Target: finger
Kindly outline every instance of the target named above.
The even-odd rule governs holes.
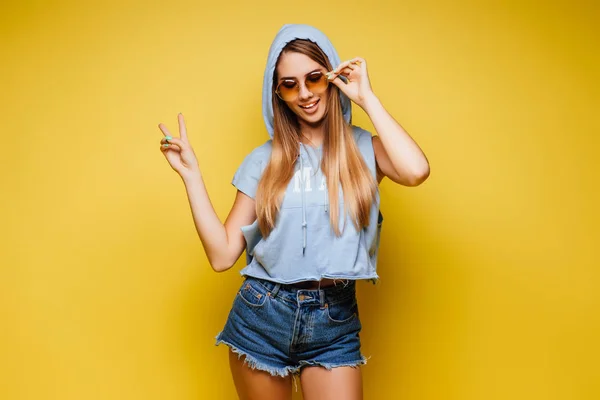
[[[328,76],[329,81],[332,81],[341,75],[347,78],[349,78],[350,74],[354,71],[348,68],[344,68],[336,74],[332,74],[329,78]]]
[[[181,112],[180,114],[179,112],[178,116],[179,130],[180,134],[180,138],[187,141],[187,131],[184,118]]]
[[[162,152],[165,152],[169,150],[174,150],[178,152],[181,152],[181,148],[178,146],[174,144],[171,144],[167,143],[165,144],[161,144],[160,148]]]
[[[170,139],[164,138],[161,140],[161,144],[174,144],[181,148],[185,148],[186,146],[186,142],[179,138],[172,138]]]
[[[355,64],[357,66],[365,65],[366,63],[364,59],[360,57],[356,57],[352,59],[342,62],[338,67],[333,70],[333,72],[337,73],[340,69],[350,67],[350,68],[354,68]]]
[[[366,70],[367,66],[366,61],[364,58],[360,57],[356,57],[352,59],[352,63],[361,67]]]
[[[333,76],[332,74],[332,79],[329,81],[333,84],[342,90],[346,85],[346,83],[341,79],[340,79],[338,75]]]
[[[173,136],[164,124],[160,123],[159,124],[158,126],[159,128],[165,136]]]
[[[337,73],[342,69],[348,66],[351,62],[351,60],[347,60],[349,61],[345,61],[338,65],[333,71],[335,73]]]
[[[351,70],[347,70],[345,73],[344,71],[346,67],[342,67],[343,64],[340,64],[340,66],[332,71],[325,74],[327,78],[330,82],[334,81],[339,75],[342,75],[347,76]]]
[[[341,73],[336,73],[330,72],[326,74],[328,81],[335,83],[335,81],[339,79],[338,77],[340,74]]]

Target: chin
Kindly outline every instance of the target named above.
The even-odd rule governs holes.
[[[309,118],[304,117],[306,116],[300,116],[300,119],[307,123],[308,124],[313,125],[317,125],[321,124],[324,120],[324,115],[319,115],[321,116],[312,116]]]
[[[312,115],[306,115],[306,114],[302,112],[302,109],[298,109],[296,113],[297,117],[301,120],[309,124],[313,125],[317,125],[323,122],[326,114],[324,110],[319,110],[316,114]]]

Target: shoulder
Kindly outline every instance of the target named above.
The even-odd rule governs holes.
[[[255,198],[258,183],[267,164],[270,158],[272,146],[272,141],[268,140],[267,142],[255,148],[246,156],[234,175],[232,183],[236,188],[251,198]]]
[[[272,140],[270,139],[261,145],[254,148],[247,156],[253,158],[258,159],[267,159],[270,157],[272,150]]]
[[[266,164],[269,160],[271,155],[272,149],[272,140],[270,139],[261,145],[256,147],[248,154],[246,156],[244,160],[244,164],[250,164],[248,163],[257,164]]]
[[[377,172],[377,167],[373,141],[374,136],[368,131],[358,126],[351,125],[352,130],[355,141],[360,152],[364,160],[375,177]]]
[[[373,135],[368,131],[358,126],[351,125],[352,132],[356,143],[361,152],[361,153],[369,155],[373,153]]]
[[[371,145],[372,137],[373,135],[368,131],[360,127],[355,125],[351,125],[352,132],[356,142],[360,145]]]

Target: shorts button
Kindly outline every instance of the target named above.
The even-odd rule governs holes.
[[[304,300],[305,299],[305,295],[301,294],[299,297],[300,300]]]

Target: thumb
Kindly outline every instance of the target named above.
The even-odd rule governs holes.
[[[336,86],[342,90],[344,90],[344,88],[346,85],[346,83],[340,78],[339,74],[330,73],[332,74],[330,75],[328,75],[328,81]]]

